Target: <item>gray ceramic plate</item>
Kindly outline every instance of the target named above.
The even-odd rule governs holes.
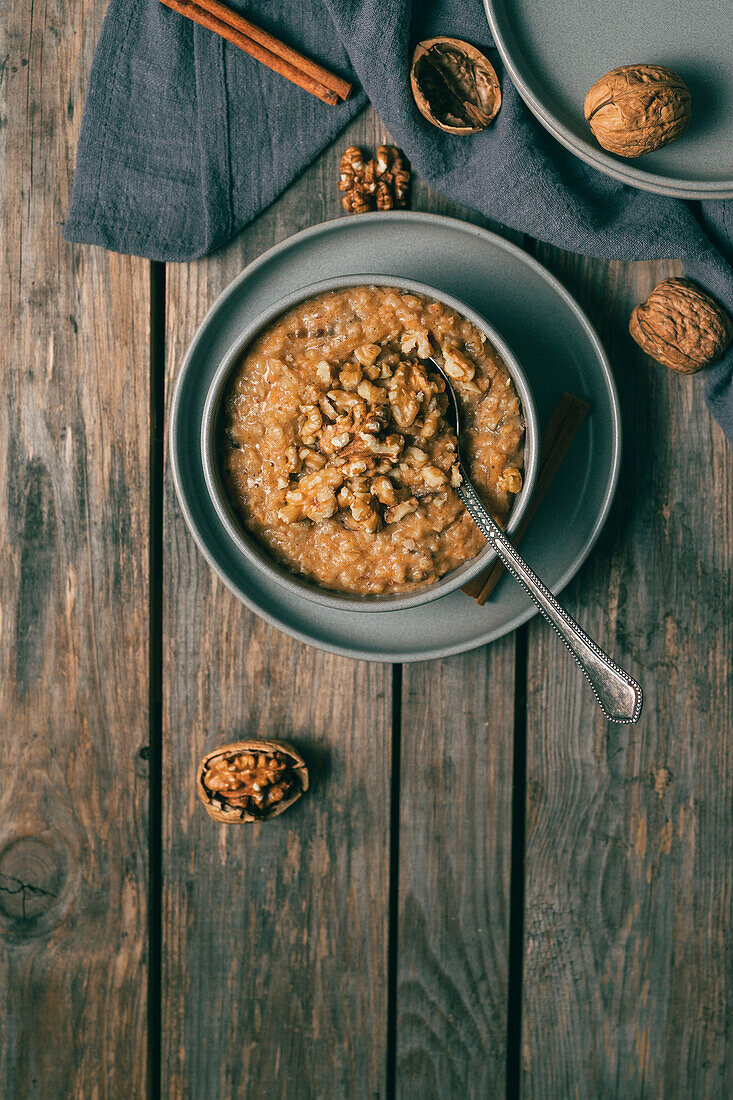
[[[494,234],[455,220],[426,214],[393,212],[340,219],[303,231],[264,254],[241,273],[217,300],[194,337],[181,369],[171,411],[171,455],[173,476],[185,517],[202,552],[229,588],[263,619],[304,642],[351,657],[382,661],[415,661],[455,654],[494,640],[529,619],[536,611],[520,587],[504,577],[489,603],[481,608],[459,591],[408,611],[347,612],[323,607],[290,592],[245,557],[222,525],[207,490],[198,442],[206,396],[212,377],[232,344],[268,305],[313,280],[371,271],[424,281],[466,302],[492,323],[515,351],[531,383],[541,426],[564,391],[570,391],[590,402],[593,411],[574,442],[522,545],[527,560],[557,594],[584,562],[604,522],[615,488],[621,451],[617,396],[605,354],[592,327],[568,292],[531,257]]]
[[[733,2],[727,0],[560,0],[484,0],[494,40],[514,83],[525,102],[550,133],[582,159],[611,176],[636,187],[681,198],[733,198]],[[599,77],[621,64],[654,63],[668,66],[679,72],[690,88],[693,100],[693,121],[683,138],[656,152],[630,161],[603,151],[592,136],[582,113],[585,93]]]

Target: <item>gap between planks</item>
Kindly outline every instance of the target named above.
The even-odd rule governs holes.
[[[515,632],[515,672],[511,847],[510,879],[509,952],[507,1013],[506,1076],[506,1100],[517,1100],[521,1095],[521,1053],[523,962],[524,954],[524,868],[526,825],[527,690],[528,684],[528,628],[526,623]]]
[[[155,1100],[161,1096],[162,920],[162,728],[163,624],[162,606],[163,588],[163,529],[165,364],[166,342],[165,322],[166,264],[150,262],[150,407],[149,574],[149,631],[149,839],[149,995],[148,1014],[149,1094]]]
[[[399,888],[399,847],[402,693],[403,668],[401,664],[394,664],[392,672],[392,731],[390,818],[390,848],[387,965],[387,1029],[386,1052],[386,1090],[387,1100],[394,1100],[396,1095],[397,1069],[398,970],[400,905]]]

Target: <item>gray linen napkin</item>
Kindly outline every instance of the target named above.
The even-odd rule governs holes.
[[[329,67],[361,84],[362,90],[344,105],[329,108],[227,43],[153,0],[111,0],[92,68],[79,146],[70,213],[63,230],[66,238],[166,261],[191,261],[222,244],[269,204],[336,135],[369,99],[423,178],[440,192],[521,232],[568,250],[606,259],[682,258],[687,273],[733,311],[733,201],[684,202],[653,195],[616,182],[575,158],[544,131],[525,107],[493,51],[491,56],[502,82],[503,104],[495,122],[483,134],[459,139],[432,128],[417,111],[408,90],[408,64],[414,42],[439,33],[455,34],[489,50],[493,47],[480,0],[290,0],[228,1],[234,7]],[[714,416],[733,441],[733,350],[707,372],[706,395]]]

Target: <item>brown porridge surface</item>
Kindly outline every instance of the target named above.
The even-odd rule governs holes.
[[[249,346],[235,370],[225,397],[223,465],[227,490],[244,523],[273,558],[293,571],[331,590],[368,595],[403,591],[429,584],[476,555],[485,543],[454,489],[460,480],[454,433],[444,419],[448,401],[442,377],[425,359],[433,354],[451,377],[461,410],[463,454],[476,489],[498,522],[505,524],[514,496],[522,486],[524,423],[516,389],[497,352],[482,333],[448,306],[409,292],[384,287],[364,286],[325,293],[302,303],[278,318]]]

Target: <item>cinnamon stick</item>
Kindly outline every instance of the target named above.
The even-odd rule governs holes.
[[[513,545],[518,545],[528,528],[559,467],[580,427],[592,407],[573,395],[566,393],[559,400],[542,433],[538,476],[529,506],[512,538]],[[493,564],[462,587],[462,591],[476,600],[482,606],[494,590],[504,571],[504,565],[497,559]]]
[[[352,87],[349,83],[257,26],[249,20],[229,8],[218,0],[161,0],[166,6],[226,39],[257,60],[292,82],[330,105],[335,105],[349,97]]]

